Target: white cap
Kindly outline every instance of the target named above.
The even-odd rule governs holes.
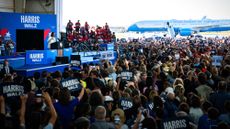
[[[175,94],[174,91],[175,90],[171,87],[167,87],[165,90],[165,91],[167,95],[171,93],[171,94]]]
[[[105,101],[107,102],[111,102],[115,100],[110,96],[105,96]]]

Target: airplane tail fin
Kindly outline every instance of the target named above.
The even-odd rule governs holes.
[[[167,29],[169,34],[171,38],[175,38],[176,35],[175,34],[174,28],[171,26],[169,22],[167,22]]]
[[[205,16],[201,19],[202,21],[207,19],[207,16]]]

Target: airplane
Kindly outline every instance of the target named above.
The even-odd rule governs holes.
[[[140,21],[135,23],[128,27],[127,32],[131,31],[143,33],[146,32],[152,32],[159,31],[163,32],[168,31],[168,32],[173,34],[173,30],[175,34],[174,36],[178,35],[183,36],[188,36],[199,32],[203,32],[222,31],[229,31],[230,29],[230,19],[219,20],[207,19],[207,17],[205,16],[200,20],[178,20],[174,19],[170,20],[158,20]]]

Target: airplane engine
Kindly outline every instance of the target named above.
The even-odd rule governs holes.
[[[179,29],[179,34],[182,36],[189,36],[193,33],[192,29],[188,28],[183,28]]]

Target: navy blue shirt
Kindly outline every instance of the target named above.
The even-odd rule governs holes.
[[[64,128],[66,128],[67,129],[69,125],[72,121],[74,118],[74,110],[75,106],[79,104],[79,102],[78,98],[75,98],[71,100],[68,105],[63,105],[60,103],[59,102],[55,103],[54,102],[54,106],[56,110],[59,117],[60,123],[63,127]]]

